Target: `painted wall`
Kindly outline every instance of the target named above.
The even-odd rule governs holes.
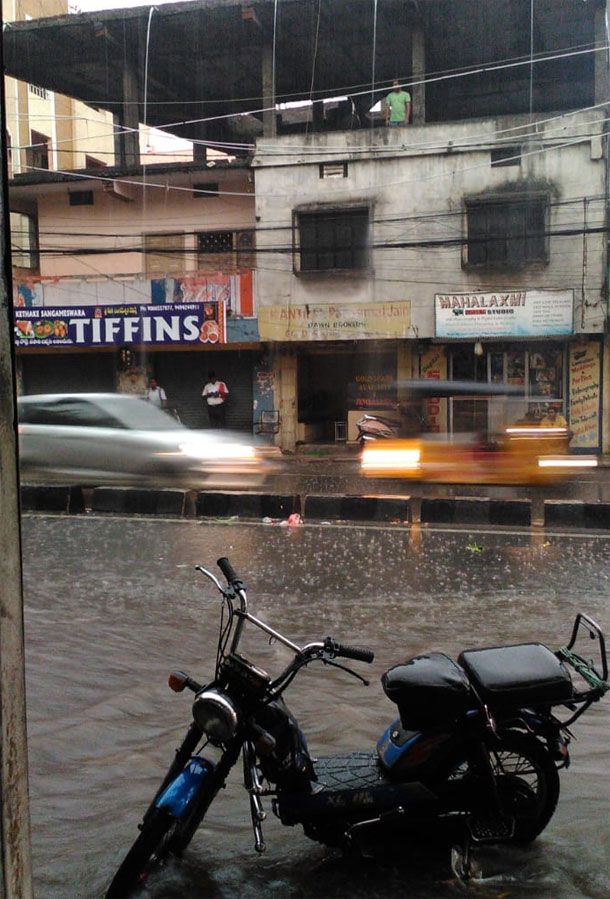
[[[143,234],[184,233],[184,273],[197,270],[195,232],[209,230],[235,230],[255,227],[254,197],[247,170],[223,171],[211,169],[193,174],[173,175],[170,186],[166,175],[157,176],[151,171],[147,177],[148,187],[119,185],[125,200],[104,190],[105,185],[99,182],[83,182],[82,189],[94,189],[94,206],[70,206],[68,191],[80,188],[75,184],[55,186],[38,196],[38,214],[41,254],[41,275],[47,277],[94,277],[98,275],[134,275],[145,271],[144,255],[140,249]],[[208,180],[220,182],[222,191],[228,191],[229,195],[193,199],[192,184]],[[78,255],[78,250],[84,247],[105,251],[94,255]]]
[[[272,141],[259,139],[254,162],[256,173],[256,211],[259,221],[258,247],[271,250],[258,274],[258,304],[293,305],[333,303],[411,302],[411,336],[422,338],[434,336],[434,293],[530,288],[573,288],[575,292],[575,331],[602,332],[604,320],[602,301],[604,234],[589,234],[584,249],[582,235],[550,238],[549,264],[515,271],[465,270],[462,266],[462,249],[458,242],[465,236],[463,197],[489,192],[545,190],[551,195],[549,232],[582,228],[584,211],[582,197],[598,198],[589,202],[586,212],[589,228],[604,226],[604,165],[602,146],[603,113],[599,110],[552,117],[528,139],[527,117],[507,117],[394,129],[285,136]],[[369,237],[373,246],[400,241],[412,242],[455,239],[457,244],[433,248],[372,249],[372,271],[343,274],[294,275],[292,252],[271,252],[279,247],[290,250],[292,239],[292,210],[300,205],[370,203],[372,224]],[[491,167],[490,150],[511,143],[522,145],[521,166]],[[320,179],[319,162],[348,161],[348,178]]]

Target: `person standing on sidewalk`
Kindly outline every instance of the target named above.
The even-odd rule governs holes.
[[[207,406],[210,425],[213,428],[223,428],[225,425],[225,404],[229,391],[224,381],[219,381],[214,371],[208,372],[208,381],[203,388],[202,395]]]
[[[167,409],[167,398],[164,390],[157,382],[155,378],[150,378],[148,388],[145,394],[145,399],[153,405],[161,409]]]
[[[385,122],[388,127],[398,127],[407,125],[409,122],[411,107],[411,95],[402,88],[398,79],[394,79],[392,90],[385,99]]]

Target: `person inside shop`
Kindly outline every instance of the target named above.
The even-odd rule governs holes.
[[[202,395],[206,404],[211,428],[223,428],[225,425],[225,407],[226,399],[229,394],[228,389],[224,381],[220,381],[214,371],[208,372],[208,381],[203,388]]]
[[[157,382],[155,378],[150,378],[149,381],[148,388],[145,394],[145,399],[153,405],[161,409],[167,409],[167,397],[165,391]]]
[[[555,405],[548,405],[545,416],[541,419],[540,424],[541,427],[568,428],[567,422],[560,410],[559,412]]]
[[[411,97],[409,93],[403,90],[399,80],[395,79],[393,83],[393,88],[384,100],[384,108],[385,124],[390,127],[398,127],[407,125],[409,121],[411,109]]]

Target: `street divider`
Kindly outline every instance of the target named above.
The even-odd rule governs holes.
[[[185,513],[185,505],[186,491],[170,489],[163,490],[132,488],[99,487],[93,490],[91,508],[92,512],[109,513],[144,514],[182,517]]]
[[[610,530],[610,503],[573,500],[550,500],[519,498],[501,500],[487,497],[420,497],[396,495],[375,495],[314,494],[303,496],[284,494],[262,494],[227,491],[204,492],[175,489],[158,489],[102,487],[91,489],[65,486],[21,485],[21,511],[80,514],[90,511],[97,514],[143,515],[218,520],[239,519],[281,523],[297,512],[305,522],[371,522],[401,524],[528,527],[533,525],[549,528],[577,528]]]

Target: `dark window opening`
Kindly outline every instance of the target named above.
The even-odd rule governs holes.
[[[512,166],[521,166],[521,147],[513,145],[491,150],[491,167]]]
[[[218,197],[219,193],[219,184],[214,182],[201,182],[193,184],[193,197],[197,199],[202,199]]]
[[[31,130],[31,144],[26,150],[27,166],[35,170],[40,169],[44,169],[48,170],[50,167],[50,138],[44,134]]]
[[[298,213],[298,220],[300,243],[300,272],[306,272],[358,269],[365,269],[368,264],[368,236],[369,216],[368,209],[359,209],[351,211],[338,211],[319,213]]]
[[[94,205],[94,196],[93,191],[70,191],[68,195],[69,197],[69,206],[90,206]]]
[[[466,209],[467,219],[467,254],[466,265],[498,265],[521,266],[530,263],[547,261],[546,219],[547,215],[547,200],[543,198],[533,198],[529,200],[467,203]]]

